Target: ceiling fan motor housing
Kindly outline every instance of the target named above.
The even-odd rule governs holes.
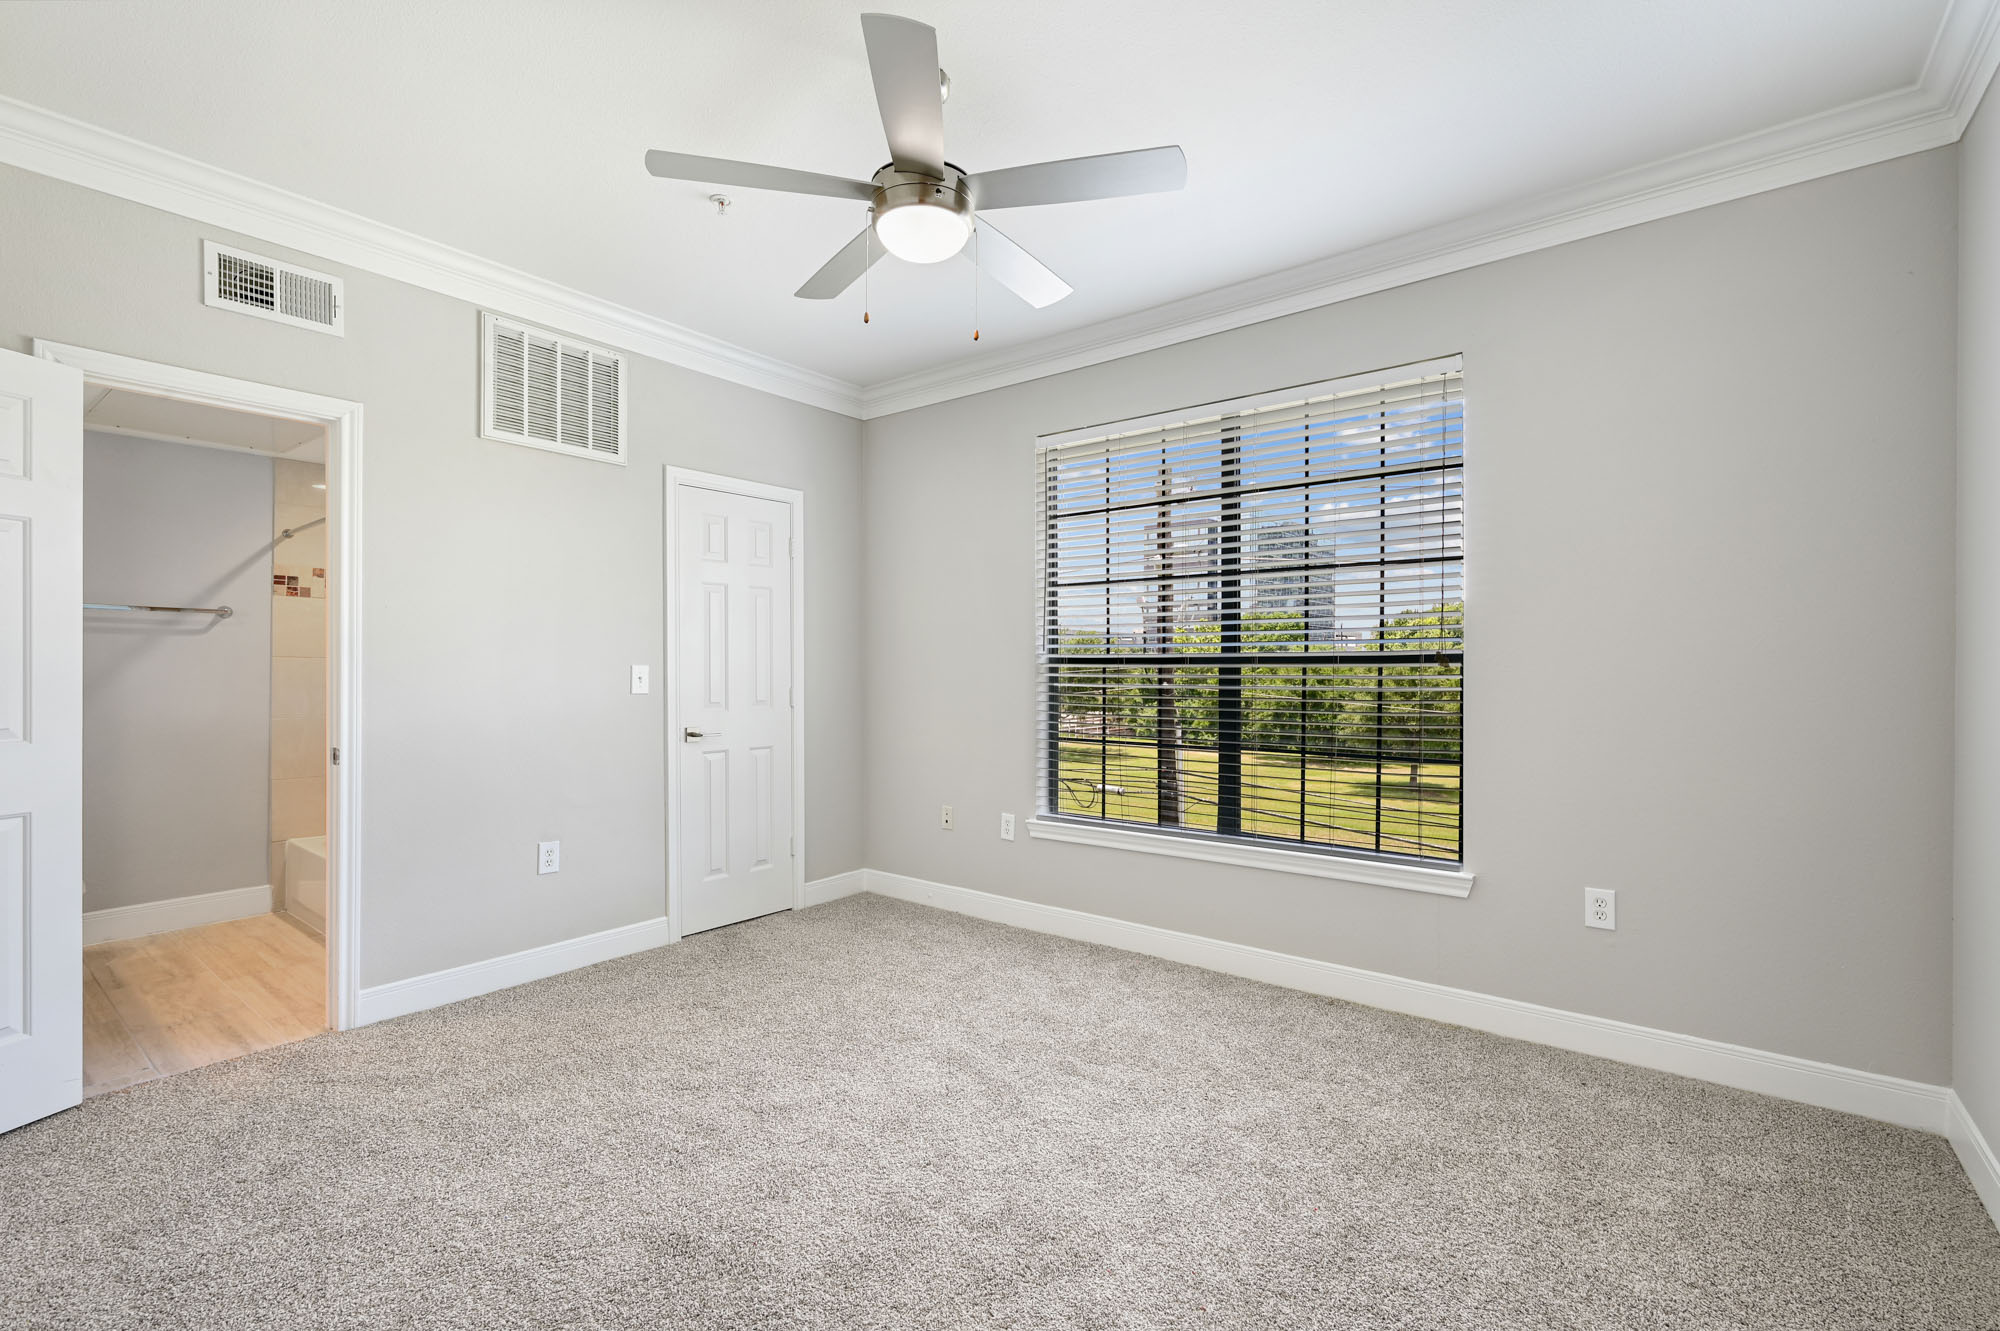
[[[947,164],[943,178],[896,170],[892,164],[874,173],[873,225],[886,250],[913,262],[936,262],[953,256],[961,250],[973,226],[974,201],[964,185],[964,173]]]

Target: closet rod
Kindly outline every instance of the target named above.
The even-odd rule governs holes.
[[[162,613],[191,613],[212,614],[225,619],[233,615],[233,609],[226,605],[218,607],[193,607],[89,603],[83,603],[83,609],[90,610]]]

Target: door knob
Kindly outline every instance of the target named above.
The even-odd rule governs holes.
[[[700,740],[703,736],[703,732],[690,728],[684,728],[684,742],[692,742]]]

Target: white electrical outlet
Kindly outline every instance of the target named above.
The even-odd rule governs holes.
[[[1015,840],[1015,822],[1014,815],[1010,812],[1001,812],[1000,817],[1000,835],[1002,839],[1010,841]]]
[[[1586,887],[1585,892],[1585,923],[1587,927],[1609,930],[1615,930],[1615,891]]]
[[[952,830],[954,825],[952,805],[942,805],[940,825],[943,830]]]
[[[630,690],[632,694],[637,695],[648,694],[650,690],[650,670],[648,665],[642,664],[636,664],[631,667],[631,681]]]
[[[543,841],[538,844],[538,874],[551,874],[559,871],[560,863],[560,841]]]

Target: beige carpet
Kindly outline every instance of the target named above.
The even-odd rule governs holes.
[[[138,1086],[0,1138],[0,1325],[11,1328],[1300,1327],[1387,1328],[2000,1328],[2000,1242],[1944,1141],[1908,1130],[862,896],[344,1035],[325,1036]]]

